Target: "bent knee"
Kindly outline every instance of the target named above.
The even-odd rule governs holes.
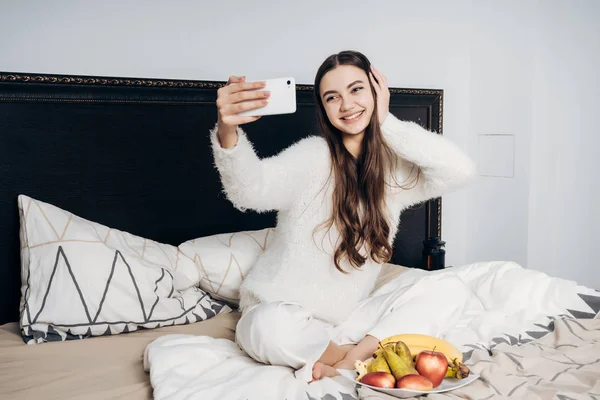
[[[271,302],[267,303],[263,303],[253,308],[243,315],[238,323],[236,330],[236,336],[239,342],[244,342],[250,344],[255,347],[261,343],[266,343],[270,346],[282,347],[297,335],[302,331],[302,322],[309,319],[310,315],[298,305],[282,302]],[[247,344],[239,344],[243,346],[247,346]]]

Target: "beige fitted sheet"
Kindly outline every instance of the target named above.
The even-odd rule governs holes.
[[[180,334],[203,335],[233,340],[235,327],[239,318],[238,312],[217,315],[207,320],[193,324],[138,331],[124,334],[61,342],[52,342],[35,345],[26,345],[21,338],[18,323],[12,323],[0,326],[0,399],[105,399],[124,398],[133,400],[144,399],[152,399],[152,389],[148,375],[143,369],[143,351],[149,343],[160,336],[168,334]]]

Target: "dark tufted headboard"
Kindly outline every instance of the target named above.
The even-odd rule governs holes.
[[[275,215],[237,211],[224,196],[209,146],[208,132],[216,123],[216,90],[223,84],[219,82],[76,76],[58,76],[0,72],[0,324],[17,320],[20,295],[20,271],[17,196],[23,194],[50,203],[90,220],[160,242],[176,245],[191,238],[219,233],[262,228],[275,225]],[[318,133],[311,85],[297,86],[298,111],[294,114],[261,118],[258,122],[245,126],[260,156],[272,155],[305,136]],[[439,198],[405,212],[394,248],[393,263],[412,267],[439,268],[423,257],[423,241],[429,238],[434,250],[439,246],[441,202]],[[391,89],[391,111],[400,118],[417,121],[427,128],[442,133],[442,90]]]

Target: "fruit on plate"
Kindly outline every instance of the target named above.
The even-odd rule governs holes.
[[[432,350],[426,350],[421,352],[416,356],[415,365],[415,369],[418,371],[419,375],[426,377],[433,385],[434,388],[440,385],[445,377],[448,369],[448,361],[443,353]]]
[[[409,348],[404,342],[400,341],[399,340],[396,344],[395,351],[397,355],[398,355],[405,360],[408,364],[412,365],[413,360],[413,356]]]
[[[440,352],[435,346],[413,353],[411,347],[401,341],[390,342],[388,337],[386,344],[379,343],[379,349],[373,354],[373,358],[364,362],[359,360],[354,363],[357,374],[356,381],[378,387],[387,388],[391,387],[424,390],[430,390],[440,385],[446,377],[458,379],[463,379],[469,376],[470,372],[469,368],[462,363],[462,354],[448,343],[450,347],[444,346],[447,353]],[[392,338],[409,336],[413,337],[417,336],[424,337],[431,341],[432,338],[424,335],[397,335]],[[448,354],[458,354],[461,356],[448,360]],[[412,349],[421,347],[413,345]],[[433,338],[435,342],[440,340]],[[392,380],[395,382],[390,386]]]
[[[470,370],[466,365],[457,360],[451,360],[448,364],[448,369],[445,376],[454,378],[459,379],[463,379],[469,376]]]
[[[374,372],[384,372],[391,373],[390,367],[389,366],[385,358],[386,357],[378,357],[380,358],[373,359],[368,365],[367,369],[367,373]]]
[[[368,373],[367,369],[368,369],[369,364],[359,360],[356,360],[354,365],[357,374],[356,381],[360,382],[363,376],[367,374]]]
[[[411,375],[406,375],[397,381],[396,388],[416,390],[428,391],[433,389],[433,384],[425,377],[421,375],[409,374]]]
[[[383,354],[386,362],[388,364],[392,374],[396,380],[400,380],[403,376],[411,374],[418,374],[417,370],[414,368],[403,359],[394,352],[390,347],[386,347]]]
[[[383,357],[383,353],[385,348],[389,347],[393,349],[394,352],[396,348],[396,342],[389,342],[384,345],[380,345],[377,350],[373,353],[372,357],[375,359],[379,357]]]
[[[461,363],[463,359],[463,356],[459,349],[458,349],[450,343],[442,339],[427,335],[419,334],[401,334],[389,337],[381,341],[381,345],[385,347],[390,343],[402,341],[409,349],[413,357],[422,351],[436,349],[436,351],[443,353],[449,361],[457,359]]]
[[[372,356],[375,359],[379,358],[383,358],[384,349],[389,348],[404,360],[404,361],[411,366],[414,366],[413,357],[411,353],[409,348],[403,342],[399,341],[400,342],[389,342],[375,351]]]
[[[372,372],[368,373],[361,378],[360,382],[367,385],[383,388],[395,388],[396,380],[393,375],[387,372]]]

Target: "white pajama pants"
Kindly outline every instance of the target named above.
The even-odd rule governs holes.
[[[372,335],[380,340],[393,335],[404,333],[416,333],[438,336],[446,330],[454,327],[469,305],[470,291],[458,277],[440,274],[433,279],[429,276],[424,276],[423,271],[411,271],[403,274],[377,291],[360,303],[347,320],[337,326],[314,317],[298,304],[287,302],[267,302],[256,305],[244,312],[236,327],[236,343],[253,359],[266,364],[287,366],[296,370],[295,377],[309,383],[312,379],[312,369],[315,362],[319,360],[331,341],[339,345],[359,343],[366,335]]]

